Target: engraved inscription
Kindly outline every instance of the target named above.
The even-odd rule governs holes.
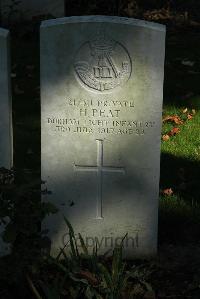
[[[66,105],[70,106],[79,107],[101,107],[120,108],[133,108],[135,107],[134,100],[129,100],[131,101],[125,100],[118,100],[120,99],[115,100],[109,99],[110,100],[104,99],[97,99],[97,101],[95,101],[92,99],[86,99],[78,98],[80,99],[71,98],[67,98],[66,101]]]
[[[101,93],[109,91],[113,89],[118,86],[122,86],[130,77],[132,70],[132,66],[131,59],[127,50],[124,46],[105,35],[105,32],[100,32],[95,38],[88,41],[83,44],[79,49],[76,56],[74,66],[76,74],[78,79],[83,85],[91,90],[96,91]]]
[[[113,135],[130,135],[143,136],[156,127],[156,122],[152,119],[138,119],[133,117],[130,112],[135,111],[135,104],[133,99],[128,100],[124,99],[118,99],[116,100],[105,98],[104,99],[66,98],[66,111],[62,113],[50,115],[47,118],[47,124],[54,132],[70,134],[84,134]]]
[[[108,166],[104,166],[103,162],[104,158],[103,144],[103,140],[98,139],[96,140],[97,144],[97,165],[93,166],[81,165],[74,165],[75,172],[76,171],[96,172],[97,174],[97,202],[96,219],[103,219],[102,210],[102,176],[104,172],[116,173],[120,173],[125,174],[125,168],[123,167]]]
[[[78,134],[76,133],[87,134],[93,134],[95,133],[100,134],[123,135],[136,135],[141,136],[146,134],[148,130],[153,129],[156,125],[154,121],[127,120],[95,119],[80,119],[60,118],[53,116],[47,118],[47,124],[51,126],[51,128],[56,132],[71,133]]]

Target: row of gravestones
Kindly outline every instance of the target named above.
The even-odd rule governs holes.
[[[51,202],[58,208],[59,212],[50,216],[44,221],[43,226],[51,240],[51,252],[55,255],[62,246],[68,246],[69,237],[63,215],[71,222],[76,232],[80,232],[90,251],[97,244],[99,255],[119,244],[123,237],[127,234],[123,242],[125,255],[127,258],[155,255],[157,246],[157,223],[160,155],[160,144],[165,38],[165,26],[133,19],[115,17],[89,16],[87,17],[73,17],[44,21],[41,26],[41,162],[42,178],[45,182],[48,191],[43,196],[43,200]],[[0,165],[9,168],[12,164],[11,101],[9,77],[8,32],[1,29],[0,34],[0,159]]]

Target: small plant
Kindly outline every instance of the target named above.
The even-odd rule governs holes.
[[[67,255],[66,250],[66,246],[61,249],[58,255],[54,258],[50,256],[46,256],[43,263],[40,275],[40,280],[35,279],[33,280],[28,276],[28,283],[36,299],[56,299],[60,298],[75,299],[117,299],[134,298],[134,285],[139,283],[144,293],[148,285],[145,280],[143,275],[141,280],[135,268],[128,271],[126,269],[126,263],[122,260],[123,242],[126,236],[126,234],[119,247],[114,248],[112,257],[106,257],[107,253],[103,256],[99,256],[97,246],[96,244],[91,253],[90,254],[81,234],[78,234],[81,246],[78,249],[77,240],[73,228],[70,222],[64,217],[69,233],[69,251]],[[136,297],[140,299],[144,297]]]
[[[43,219],[46,214],[57,212],[56,208],[49,203],[42,204],[36,197],[40,198],[40,182],[33,179],[31,182],[26,173],[0,169],[0,219],[5,225],[5,229],[3,234],[4,240],[11,244],[11,251],[12,255],[16,261],[16,273],[12,283],[18,285],[24,280],[24,273],[30,290],[36,299],[117,299],[134,298],[134,286],[139,284],[141,290],[147,289],[147,284],[144,278],[137,275],[135,268],[127,270],[127,266],[122,257],[124,237],[120,245],[113,250],[113,254],[110,258],[107,251],[102,257],[98,253],[97,242],[93,249],[89,251],[81,234],[78,234],[78,239],[70,222],[64,217],[69,236],[69,243],[59,250],[59,254],[54,258],[47,253],[41,256],[40,251],[42,240],[40,233],[37,227],[37,223]],[[3,219],[9,219],[6,224]],[[31,245],[36,245],[36,251]]]

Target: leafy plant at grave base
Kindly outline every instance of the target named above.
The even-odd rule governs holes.
[[[69,243],[70,251],[67,256],[66,247],[62,248],[56,258],[47,255],[40,271],[40,279],[38,282],[36,277],[32,279],[28,276],[27,278],[30,288],[37,299],[45,298],[50,299],[64,298],[85,299],[109,299],[142,298],[146,291],[152,290],[151,286],[145,281],[145,276],[144,271],[141,273],[141,269],[135,266],[128,271],[125,269],[127,265],[123,261],[122,257],[123,243],[123,239],[120,246],[114,249],[112,257],[106,257],[107,253],[103,256],[98,256],[97,253],[98,252],[97,245],[93,248],[93,252],[90,254],[80,233],[79,236],[78,234],[81,247],[79,249],[73,228],[68,220],[64,218],[66,224],[69,230]]]
[[[62,248],[55,259],[48,255],[42,257],[40,253],[41,243],[41,238],[38,225],[45,215],[51,213],[58,211],[49,203],[42,205],[40,201],[40,182],[32,178],[32,181],[27,173],[7,170],[2,168],[0,171],[0,221],[6,225],[3,234],[4,241],[11,244],[12,254],[10,257],[10,269],[6,275],[3,269],[4,276],[3,281],[7,284],[14,286],[24,292],[24,288],[27,284],[31,292],[37,299],[78,298],[108,299],[129,298],[140,298],[147,290],[146,285],[136,273],[135,269],[126,270],[126,265],[122,260],[122,250],[123,240],[120,246],[114,249],[112,258],[106,258],[106,254],[101,257],[97,255],[97,244],[90,255],[81,235],[79,233],[79,241],[82,247],[78,247],[74,231],[69,221],[65,218],[66,224],[69,230],[70,242],[70,254],[68,257],[65,251],[66,248]]]

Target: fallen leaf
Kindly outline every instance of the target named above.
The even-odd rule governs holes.
[[[180,128],[174,127],[168,134],[169,136],[173,136],[179,133],[180,133]]]
[[[195,115],[196,114],[196,110],[194,109],[192,109],[192,114]]]
[[[167,134],[166,134],[162,136],[162,140],[164,141],[168,141],[170,138],[171,137]]]
[[[173,192],[172,188],[166,188],[168,189],[164,189],[162,193],[167,196],[171,196],[173,193]]]
[[[163,118],[163,122],[169,121],[170,122],[175,122],[173,123],[180,125],[178,124],[183,124],[183,122],[179,116],[177,115],[170,115],[172,116],[169,115]]]
[[[188,110],[188,108],[185,108],[182,112],[182,113],[186,113]]]
[[[99,282],[96,277],[92,273],[88,271],[83,271],[83,270],[79,272],[78,275],[83,278],[87,279],[90,284],[93,285],[98,285],[99,283]]]
[[[187,115],[187,119],[190,120],[194,117],[192,115],[188,113]]]

